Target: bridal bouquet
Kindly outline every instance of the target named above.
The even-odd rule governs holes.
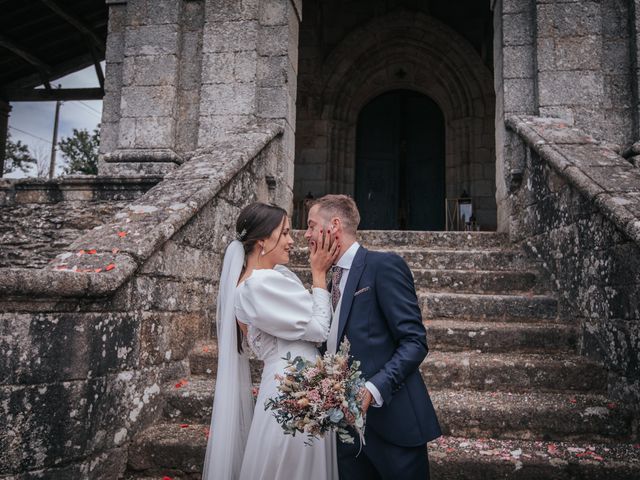
[[[292,359],[289,352],[285,358],[288,363],[284,375],[277,375],[279,395],[265,401],[265,410],[272,409],[276,419],[286,434],[306,433],[310,438],[318,438],[331,431],[336,431],[343,443],[354,443],[354,437],[348,432],[348,427],[352,427],[362,439],[364,430],[364,415],[361,408],[361,390],[364,386],[365,382],[359,370],[360,361],[353,361],[349,366],[349,342],[345,338],[336,354],[325,353],[324,357],[319,357],[313,362],[298,356]]]

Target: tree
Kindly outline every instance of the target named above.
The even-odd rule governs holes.
[[[48,177],[49,170],[50,164],[50,149],[48,149],[42,145],[40,145],[31,149],[31,156],[35,159],[36,163],[36,176],[40,178]]]
[[[64,174],[72,174],[76,173],[93,175],[97,174],[99,140],[99,131],[96,127],[91,135],[85,128],[81,130],[73,129],[73,135],[62,139],[58,145],[64,157],[68,162],[64,169]]]
[[[25,173],[29,172],[32,165],[36,164],[36,159],[32,157],[26,144],[24,144],[19,140],[15,142],[11,140],[11,136],[8,132],[6,143],[4,172],[0,172],[0,175],[14,172],[20,170]]]

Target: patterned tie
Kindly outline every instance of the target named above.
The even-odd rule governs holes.
[[[340,288],[340,282],[343,272],[343,268],[338,266],[332,266],[332,275],[331,282],[332,286],[331,291],[331,298],[333,310],[335,310],[341,295]]]

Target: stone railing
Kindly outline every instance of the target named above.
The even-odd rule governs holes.
[[[125,468],[128,439],[159,416],[160,385],[186,375],[186,355],[196,340],[211,335],[215,312],[215,294],[222,252],[235,231],[235,220],[241,208],[255,199],[271,201],[280,185],[274,185],[282,146],[282,127],[268,125],[234,134],[195,155],[162,181],[100,225],[86,232],[57,254],[45,268],[0,268],[0,414],[5,421],[0,436],[0,477],[28,472],[52,478],[119,478]]]
[[[521,243],[540,259],[561,299],[563,319],[569,321],[575,319],[581,328],[580,350],[582,354],[598,359],[609,368],[609,395],[630,405],[640,406],[640,171],[604,143],[600,143],[585,133],[557,119],[515,116],[508,119],[509,143],[506,158],[510,159],[506,182],[511,190],[510,232],[513,241]]]

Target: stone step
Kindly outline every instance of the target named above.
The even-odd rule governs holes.
[[[640,446],[626,443],[567,442],[515,440],[444,436],[428,445],[431,476],[432,480],[494,480],[498,479],[525,480],[634,480],[640,477]],[[202,468],[206,448],[208,424],[184,424],[160,423],[143,432],[134,439],[129,450],[129,470],[125,476],[127,480],[161,479],[166,475],[173,479],[195,479]]]
[[[592,393],[606,393],[607,375],[606,370],[594,362],[579,356],[558,355],[554,357],[544,354],[494,354],[471,352],[443,352],[431,351],[420,367],[424,379],[430,390],[447,389],[462,390],[524,392],[578,391]]]
[[[473,322],[450,319],[429,319],[425,323],[430,351],[456,351],[469,350],[487,352],[512,352],[531,353],[542,352],[551,353],[575,351],[578,336],[577,329],[573,326],[556,323],[478,322]]]
[[[205,423],[209,422],[211,418],[215,386],[215,381],[206,377],[191,377],[186,385],[177,388],[173,385],[166,386],[163,393],[165,401],[163,412],[165,418],[176,422],[199,423]]]
[[[445,436],[429,444],[430,473],[433,480],[494,480],[498,479],[517,480],[634,480],[640,478],[640,446],[629,444],[574,443],[514,440],[481,439]]]
[[[215,340],[205,340],[203,341],[198,341],[189,354],[190,371],[192,375],[202,376],[211,378],[215,378],[217,370],[217,344]],[[250,362],[252,378],[259,380],[262,370],[263,362],[256,359],[251,359]]]
[[[159,423],[152,426],[135,437],[129,447],[128,464],[129,472],[142,472],[146,475],[153,475],[160,480],[164,476],[183,478],[184,474],[197,473],[202,471],[208,435],[209,423],[188,425],[176,423]]]
[[[546,293],[546,289],[535,271],[500,271],[478,270],[441,270],[413,268],[412,272],[416,286],[429,291],[447,291],[457,293],[502,293],[525,292]],[[292,271],[300,278],[305,285],[311,285],[312,281],[310,268],[304,267],[291,267]]]
[[[606,374],[600,367],[578,357],[553,360],[540,355],[496,355],[464,353],[430,353],[421,367],[421,372],[428,386],[442,421],[449,426],[451,433],[458,435],[485,435],[509,438],[542,438],[547,435],[554,439],[565,438],[557,435],[582,435],[593,433],[604,437],[628,434],[629,425],[616,429],[629,420],[625,410],[608,402],[605,397],[597,394],[606,388]],[[211,415],[215,385],[214,380],[208,377],[192,377],[184,386],[168,385],[164,391],[165,403],[164,418],[179,422],[207,422]],[[547,416],[555,423],[546,425]],[[589,392],[585,396],[576,391]],[[260,377],[254,377],[257,386]],[[582,421],[575,420],[582,415]]]
[[[358,232],[358,241],[367,248],[376,249],[387,246],[398,247],[411,247],[457,249],[481,249],[510,248],[510,243],[507,234],[494,232],[460,232],[416,231],[363,230]],[[308,245],[304,237],[304,230],[293,230],[292,235],[297,246],[304,246]]]
[[[431,392],[431,397],[439,417],[444,434],[463,437],[485,437],[507,439],[569,441],[627,442],[631,435],[632,414],[619,404],[609,402],[603,395],[564,393],[540,393],[482,392],[470,390],[442,390]]]
[[[521,251],[496,249],[492,250],[452,250],[408,248],[388,248],[377,250],[394,252],[404,258],[410,268],[417,268],[439,270],[452,270],[529,271],[534,269],[533,264]],[[309,263],[309,257],[308,248],[293,248],[290,253],[289,266],[294,267],[307,267]]]
[[[497,320],[521,322],[557,319],[557,302],[553,297],[545,295],[521,294],[514,295],[441,293],[418,290],[418,298],[422,311],[423,319],[437,319],[450,318],[460,320],[471,320],[475,321],[490,320]]]

